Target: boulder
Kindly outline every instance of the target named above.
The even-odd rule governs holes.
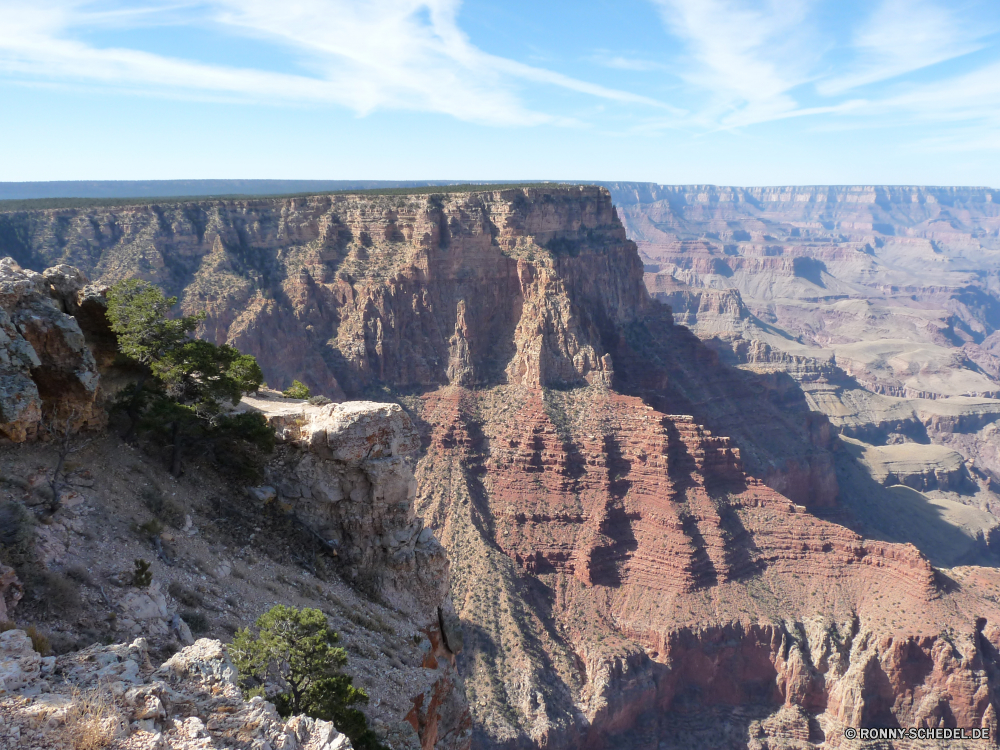
[[[196,680],[206,683],[219,683],[236,685],[237,670],[230,660],[224,646],[220,641],[208,639],[200,639],[192,645],[177,653],[162,665],[153,675],[157,678],[172,683],[184,680]]]
[[[29,636],[22,630],[15,629],[0,633],[0,695],[26,687],[41,675],[41,656],[34,650]]]

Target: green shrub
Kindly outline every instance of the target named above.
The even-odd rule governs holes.
[[[283,391],[282,395],[287,398],[302,399],[309,399],[311,395],[310,389],[301,382],[297,380],[294,380],[291,386]]]
[[[328,625],[325,615],[319,610],[306,608],[300,609],[278,605],[257,619],[255,626],[258,632],[255,638],[247,628],[237,631],[230,648],[230,653],[240,673],[242,687],[259,691],[265,682],[275,683],[282,691],[271,698],[282,716],[304,713],[312,717],[332,721],[352,742],[358,750],[373,750],[383,747],[368,728],[364,714],[353,705],[368,702],[368,694],[352,685],[352,678],[340,671],[347,661],[346,651],[335,645],[340,638]]]
[[[32,643],[32,648],[37,652],[43,656],[48,656],[51,652],[51,646],[48,637],[38,631],[34,625],[29,625],[25,630]]]
[[[40,571],[29,576],[26,580],[26,585],[31,589],[34,596],[42,601],[48,609],[60,614],[71,612],[79,608],[81,601],[79,591],[79,584],[67,576],[54,571]]]
[[[308,404],[315,406],[321,406],[330,404],[332,401],[331,399],[325,396],[321,395],[316,395],[318,396],[313,396],[308,399]]]
[[[134,562],[134,569],[132,573],[132,585],[139,588],[146,588],[152,583],[152,573],[150,569],[150,562],[137,558]]]
[[[181,473],[184,454],[198,450],[200,455],[211,451],[215,441],[233,434],[232,419],[223,415],[225,402],[237,404],[245,393],[256,392],[263,381],[263,375],[254,357],[242,354],[233,347],[190,338],[206,315],[171,317],[170,312],[177,299],[165,297],[159,289],[145,281],[132,279],[116,283],[107,293],[107,316],[121,354],[142,366],[151,377],[142,378],[135,385],[120,392],[115,406],[129,418],[128,439],[138,429],[144,430],[165,448],[169,448],[171,473],[176,476]]]

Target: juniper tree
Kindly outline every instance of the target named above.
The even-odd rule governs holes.
[[[312,717],[331,721],[342,732],[347,735],[358,750],[374,750],[382,747],[373,733],[369,730],[363,713],[352,706],[369,702],[365,691],[353,686],[351,677],[340,672],[347,662],[346,650],[336,645],[340,636],[329,627],[323,611],[308,608],[298,609],[278,604],[256,620],[256,637],[246,627],[236,633],[229,650],[240,675],[241,685],[253,693],[262,694],[268,684],[273,685],[268,697],[284,717],[302,713]]]
[[[117,283],[108,293],[108,320],[117,337],[120,353],[140,365],[144,371],[133,389],[128,389],[119,398],[119,405],[130,417],[129,438],[140,426],[171,447],[170,469],[174,475],[180,474],[185,446],[203,443],[210,451],[231,449],[235,440],[269,449],[274,437],[261,415],[227,413],[226,404],[236,405],[246,393],[256,391],[263,381],[263,375],[254,357],[243,354],[233,347],[196,339],[192,335],[205,314],[169,318],[170,312],[176,302],[176,297],[166,298],[159,289],[148,282],[133,279]]]

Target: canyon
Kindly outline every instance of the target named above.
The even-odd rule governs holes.
[[[886,488],[906,486],[915,491],[876,489],[885,513],[877,512],[860,489],[842,493],[842,501],[885,539],[913,542],[943,565],[970,560],[967,544],[941,544],[895,522],[900,513],[941,514],[955,537],[980,545],[992,538],[1000,483],[997,422],[1000,417],[1000,276],[1000,194],[988,188],[868,187],[739,188],[622,183],[609,185],[631,238],[638,243],[650,295],[671,306],[676,320],[692,330],[729,365],[755,372],[785,374],[798,382],[812,411],[825,415],[870,476]],[[853,483],[851,467],[842,466],[842,485]]]
[[[348,568],[407,569],[424,543],[430,570],[444,568],[425,529],[447,549],[450,596],[463,630],[461,653],[447,645],[444,592],[427,582],[426,602],[412,603],[394,573],[378,584],[397,614],[442,608],[431,640],[455,661],[461,680],[444,669],[435,696],[441,730],[416,717],[424,748],[467,740],[479,748],[849,747],[842,729],[852,726],[996,727],[1000,696],[1000,582],[997,553],[997,374],[993,373],[998,216],[989,191],[731,190],[616,184],[309,197],[144,203],[0,213],[0,252],[28,269],[74,266],[102,285],[138,275],[179,297],[182,311],[207,313],[199,335],[256,355],[271,387],[300,380],[345,408],[359,400],[393,402],[413,427],[391,459],[396,478],[412,469],[413,487],[393,490],[410,500],[389,535],[337,517],[317,494],[313,457],[281,459],[280,500],[352,542]],[[302,423],[318,436],[340,412],[308,414],[292,403],[271,416],[292,450],[319,450],[325,460],[358,461],[301,434]],[[39,393],[38,416],[24,411],[26,425],[59,408]],[[354,465],[337,469],[343,487],[361,485]],[[396,563],[394,544],[413,545]]]

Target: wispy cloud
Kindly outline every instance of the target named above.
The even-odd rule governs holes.
[[[925,0],[884,0],[855,32],[851,43],[857,60],[844,72],[817,83],[817,90],[824,95],[834,95],[871,83],[889,79],[982,49],[981,37],[993,30],[975,24],[968,17],[961,18],[954,8],[939,6]]]
[[[811,42],[807,20],[809,5],[805,0],[771,0],[761,3],[748,0],[653,0],[670,31],[684,42],[691,56],[691,63],[681,75],[689,83],[711,93],[712,102],[704,114],[707,119],[728,126],[737,126],[787,116],[799,107],[788,92],[809,79],[820,52]]]
[[[589,59],[601,66],[617,70],[641,72],[661,71],[668,70],[668,66],[662,63],[644,59],[614,54],[606,50],[600,50]]]
[[[147,22],[151,14],[168,12],[175,23],[179,14],[190,22],[209,22],[230,33],[239,33],[288,48],[302,61],[304,73],[280,73],[263,69],[215,65],[124,48],[97,47],[79,40],[79,32],[98,25],[136,23],[136,10],[77,0],[37,0],[30,4],[15,0],[0,0],[0,72],[40,80],[74,80],[127,88],[143,87],[152,93],[213,92],[257,101],[339,104],[363,115],[379,109],[402,109],[442,113],[467,121],[498,125],[522,125],[569,121],[557,114],[533,110],[523,104],[518,88],[530,83],[556,87],[605,100],[662,109],[666,106],[650,97],[606,87],[481,51],[469,41],[455,20],[460,0],[303,0],[278,5],[270,0],[219,0],[141,9]]]
[[[859,126],[861,116],[889,117],[901,121],[965,122],[978,127],[983,135],[972,140],[977,143],[994,143],[990,129],[1000,128],[1000,71],[996,64],[981,63],[977,71],[950,74],[941,80],[908,80],[907,75],[985,48],[987,36],[999,30],[995,21],[967,8],[963,11],[932,0],[882,0],[862,16],[843,3],[837,3],[847,27],[846,39],[840,39],[828,23],[829,6],[813,0],[649,0],[659,11],[668,34],[681,42],[684,50],[677,73],[704,102],[692,119],[706,128],[738,128],[764,122],[815,115],[844,116]]]

